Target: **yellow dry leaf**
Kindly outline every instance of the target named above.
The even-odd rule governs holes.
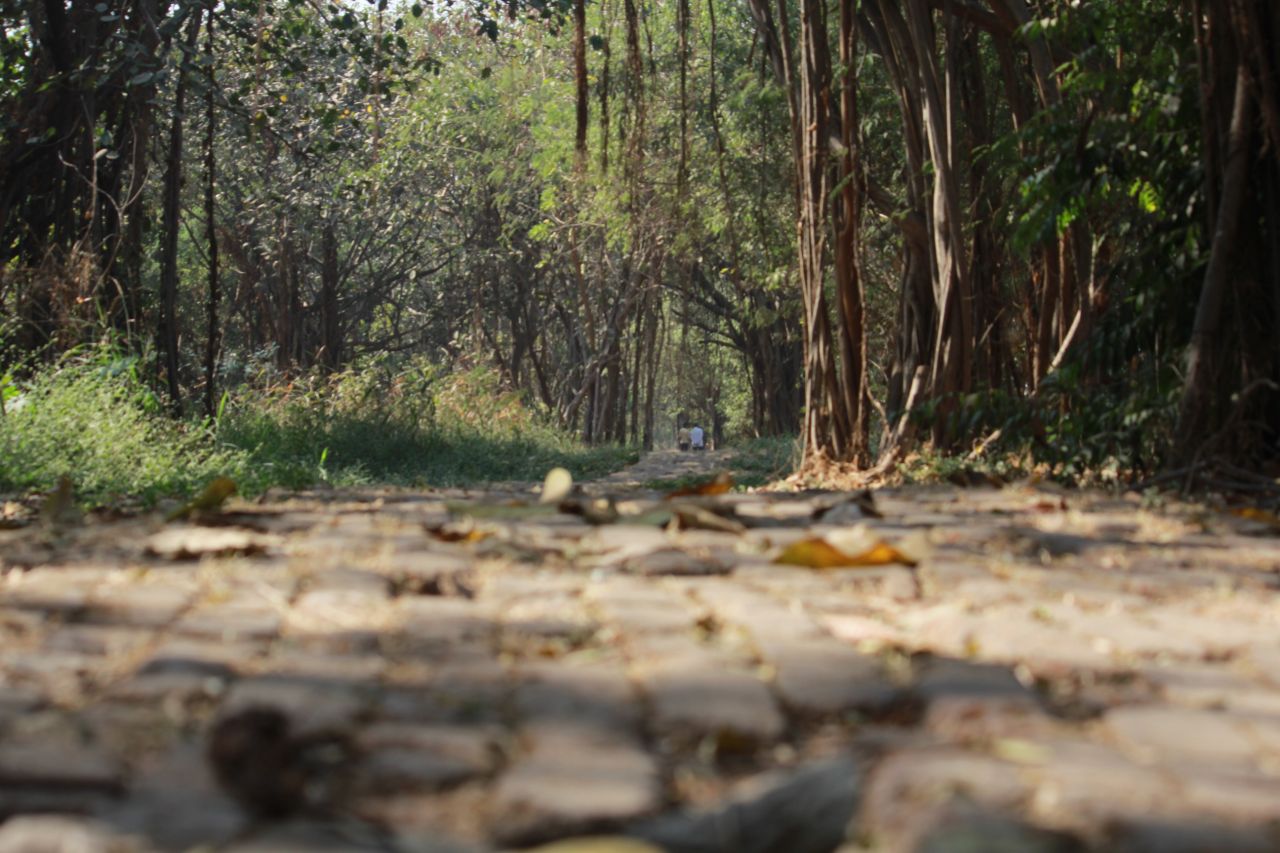
[[[557,503],[568,496],[573,486],[573,479],[571,473],[563,467],[553,467],[546,475],[539,503]]]
[[[905,554],[895,547],[883,542],[879,542],[867,551],[854,557],[852,565],[871,566],[899,564],[911,567],[918,565],[916,561]]]
[[[1012,763],[1026,765],[1038,765],[1047,763],[1053,756],[1052,750],[1045,745],[1019,738],[997,738],[992,744],[992,750],[995,755]]]
[[[197,513],[214,512],[220,509],[227,499],[238,492],[234,480],[228,477],[217,477],[206,486],[203,491],[188,503],[170,513],[165,519],[169,521],[185,518]]]
[[[812,537],[797,541],[788,546],[774,559],[773,563],[821,569],[848,565],[849,556],[819,537]]]
[[[1228,510],[1231,514],[1246,520],[1262,523],[1273,527],[1280,528],[1280,517],[1274,513],[1254,507],[1239,507]]]
[[[465,517],[459,520],[451,521],[442,525],[426,528],[428,533],[443,542],[468,544],[482,541],[490,536],[491,532],[476,525],[474,518]]]
[[[895,547],[877,539],[872,541],[863,549],[851,553],[837,547],[821,537],[811,537],[794,542],[775,558],[774,563],[820,569],[843,567],[869,567],[896,564],[915,566],[917,562]]]
[[[714,496],[729,492],[734,487],[734,481],[732,475],[726,472],[721,472],[711,479],[677,489],[667,494],[667,498],[698,496]]]

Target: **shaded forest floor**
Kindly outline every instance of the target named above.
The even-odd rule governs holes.
[[[0,851],[89,838],[113,848],[492,850],[593,833],[621,833],[668,850],[778,851],[1019,849],[1275,850],[1280,809],[1280,541],[1270,518],[1242,518],[1191,505],[1022,483],[999,488],[908,487],[861,495],[840,492],[695,494],[666,500],[656,488],[695,480],[727,463],[727,454],[667,451],[546,505],[530,486],[426,491],[351,489],[272,495],[201,518],[165,524],[159,514],[0,530],[0,820]]]

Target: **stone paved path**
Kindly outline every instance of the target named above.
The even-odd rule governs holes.
[[[1022,485],[996,489],[916,488],[875,494],[881,518],[862,518],[865,503],[841,494],[730,494],[671,503],[635,487],[679,464],[713,468],[723,457],[666,454],[564,506],[579,511],[612,494],[605,518],[556,511],[527,491],[321,493],[236,504],[218,518],[171,524],[149,517],[0,532],[0,851],[161,849],[478,851],[525,846],[586,834],[625,834],[671,851],[1280,850],[1280,540],[1267,524],[1185,506],[1145,507],[1140,499]],[[854,528],[900,548],[919,563],[817,570],[772,562],[787,545],[814,535],[845,542]]]

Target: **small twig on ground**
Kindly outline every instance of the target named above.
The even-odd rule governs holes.
[[[1002,428],[997,428],[988,435],[976,446],[969,453],[966,457],[966,461],[975,461],[982,456],[990,445],[1001,437],[1003,432]]]

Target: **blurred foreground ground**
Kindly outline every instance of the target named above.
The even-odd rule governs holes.
[[[1280,545],[1272,522],[1129,498],[1019,484],[1001,489],[914,488],[876,492],[877,519],[846,493],[732,494],[665,501],[642,484],[714,471],[724,455],[659,452],[558,507],[537,505],[536,487],[424,493],[336,491],[237,504],[215,518],[166,524],[155,516],[0,530],[0,850],[493,850],[590,834],[626,834],[673,851],[1072,850],[1226,851],[1280,849]],[[819,569],[772,562],[786,546],[813,536],[887,544],[919,563]]]

